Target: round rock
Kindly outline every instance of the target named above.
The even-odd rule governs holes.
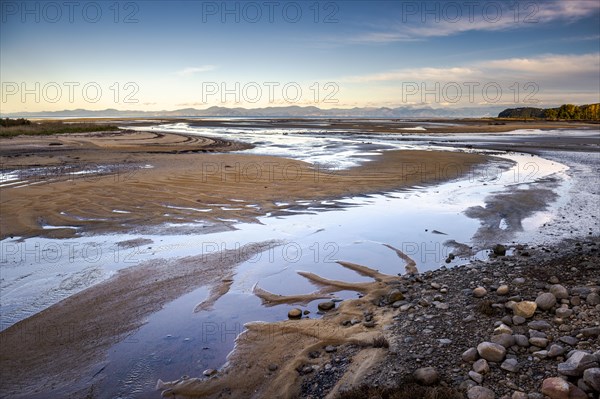
[[[555,284],[550,287],[549,291],[558,299],[567,299],[569,296],[568,290],[563,286],[559,284]]]
[[[288,318],[291,319],[299,319],[301,318],[303,313],[301,309],[297,308],[292,308],[288,313]]]
[[[321,311],[328,311],[334,308],[335,306],[335,302],[331,301],[325,301],[327,302],[322,302],[318,304],[318,309]]]
[[[496,293],[499,295],[507,295],[509,292],[509,286],[507,285],[502,285],[497,288]]]
[[[487,388],[480,386],[474,386],[469,389],[467,395],[468,399],[495,399],[495,395],[494,392]]]
[[[506,349],[502,345],[490,342],[484,342],[477,345],[477,350],[480,356],[488,361],[495,362],[501,362],[504,358],[506,354]]]
[[[435,368],[431,367],[418,368],[414,373],[414,377],[419,384],[424,385],[433,385],[439,382],[440,377],[438,372]]]
[[[483,287],[479,286],[473,290],[473,296],[477,298],[482,298],[487,295],[487,290]]]
[[[550,310],[556,303],[556,297],[551,293],[543,293],[536,298],[535,302],[538,308],[542,310]]]

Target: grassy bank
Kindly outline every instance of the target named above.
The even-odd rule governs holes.
[[[79,133],[92,132],[115,131],[119,130],[118,126],[112,125],[85,123],[65,123],[57,121],[58,122],[34,122],[8,126],[0,125],[0,138],[7,137],[12,137],[22,135],[47,135],[60,134]]]

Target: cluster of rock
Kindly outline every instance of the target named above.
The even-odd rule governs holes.
[[[468,374],[469,378],[464,385],[468,388],[468,399],[490,399],[496,397],[490,389],[477,386],[483,382],[485,374],[490,371],[490,364],[509,373],[518,373],[522,366],[520,359],[524,358],[528,361],[543,361],[549,359],[565,360],[557,365],[557,376],[543,379],[541,393],[553,399],[588,399],[588,394],[597,396],[600,391],[600,351],[594,352],[572,349],[582,340],[597,340],[600,333],[600,326],[577,329],[573,329],[572,318],[589,315],[581,313],[582,307],[594,307],[595,311],[591,315],[598,315],[597,308],[600,304],[600,295],[586,287],[579,287],[573,290],[575,295],[570,296],[568,289],[561,284],[552,284],[547,292],[540,293],[534,301],[523,301],[517,296],[508,298],[503,307],[512,311],[512,316],[508,315],[497,322],[490,341],[481,343],[461,354],[463,361],[472,363],[472,369]],[[475,298],[484,298],[487,294],[487,289],[478,286],[472,293]],[[539,320],[527,321],[535,315],[537,310],[545,316],[553,315],[553,320]],[[495,289],[498,295],[510,295],[509,285],[504,284]],[[516,390],[510,398],[515,399],[527,399],[533,396]],[[519,333],[514,332],[513,328],[518,328]],[[556,283],[558,279],[552,278]]]
[[[394,317],[396,324],[391,328],[389,360],[372,374],[370,385],[393,385],[393,379],[410,372],[414,380],[423,385],[439,384],[456,388],[470,399],[541,399],[598,398],[600,390],[600,265],[595,242],[591,242],[584,252],[581,244],[577,246],[575,256],[558,257],[552,254],[542,257],[541,251],[528,248],[526,256],[502,256],[485,263],[475,263],[452,269],[443,268],[417,276],[403,278],[405,299],[386,306],[400,312]]]

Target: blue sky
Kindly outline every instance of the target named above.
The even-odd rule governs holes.
[[[461,107],[489,105],[550,106],[566,102],[581,103],[600,102],[600,2],[593,0],[481,1],[293,1],[221,2],[103,1],[89,2],[1,1],[0,59],[2,88],[2,112],[105,108],[153,110],[216,106],[242,107],[312,105],[324,108],[364,106],[402,106]]]

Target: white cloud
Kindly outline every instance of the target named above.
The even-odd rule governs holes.
[[[538,80],[550,80],[559,78],[575,80],[579,77],[597,76],[600,65],[600,53],[577,55],[557,55],[551,54],[528,58],[514,58],[483,61],[474,63],[469,66],[459,66],[448,68],[437,68],[431,67],[399,69],[364,75],[344,77],[338,80],[341,82],[358,83],[396,81],[435,81],[444,82],[461,81],[465,82],[476,80],[511,79],[530,78],[534,77]]]
[[[403,9],[399,19],[390,30],[375,30],[358,35],[345,38],[341,41],[355,43],[384,43],[414,41],[428,38],[453,35],[471,31],[494,31],[533,27],[539,24],[546,24],[561,21],[571,23],[590,15],[596,13],[600,10],[600,2],[593,0],[557,0],[551,1],[510,2],[491,1],[485,2],[457,2],[445,3],[441,1],[429,3],[421,3],[414,9]],[[445,7],[449,4],[455,4],[458,8]],[[515,3],[519,5],[516,9]]]
[[[216,69],[216,66],[212,65],[202,65],[204,66],[196,67],[188,67],[183,69],[176,72],[177,75],[187,77],[195,74],[200,73],[211,71]]]

